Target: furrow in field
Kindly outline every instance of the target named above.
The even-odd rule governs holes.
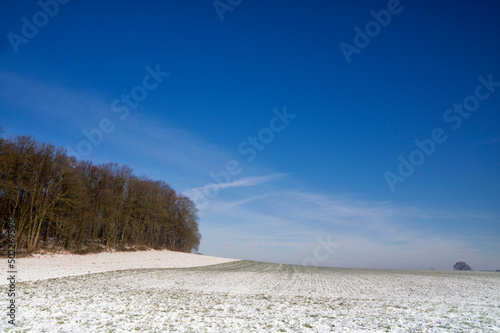
[[[19,332],[67,331],[76,332],[102,331],[123,332],[227,332],[244,331],[267,332],[329,332],[333,331],[378,332],[394,331],[411,332],[440,332],[461,331],[500,332],[500,274],[475,272],[462,274],[454,272],[398,271],[340,269],[269,264],[246,261],[240,261],[211,266],[179,269],[154,269],[110,272],[19,284],[19,326],[14,329],[0,325],[0,331]]]

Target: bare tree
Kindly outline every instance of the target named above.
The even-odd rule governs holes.
[[[453,267],[454,270],[465,271],[470,271],[472,270],[470,266],[464,262],[457,262]]]

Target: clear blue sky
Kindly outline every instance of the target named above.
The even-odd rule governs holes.
[[[218,1],[216,10],[212,1],[72,1],[59,3],[9,0],[0,2],[0,124],[8,135],[26,135],[67,148],[80,158],[99,163],[114,161],[131,166],[136,174],[166,181],[176,190],[191,196],[200,207],[201,253],[272,262],[351,267],[450,269],[456,261],[467,261],[474,269],[500,269],[500,82],[500,5],[494,2],[408,0],[340,2],[328,1]],[[426,152],[419,151],[415,140],[424,140]],[[219,175],[220,184],[213,186],[213,174]]]

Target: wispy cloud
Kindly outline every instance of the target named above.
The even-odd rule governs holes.
[[[479,260],[482,256],[484,267],[492,267],[500,262],[481,248],[484,244],[484,238],[479,241],[452,228],[445,232],[438,230],[433,226],[445,224],[459,216],[473,222],[479,219],[493,219],[498,221],[498,217],[466,212],[462,215],[458,212],[449,212],[395,204],[388,202],[377,202],[357,199],[347,196],[339,196],[303,191],[283,189],[236,199],[215,200],[203,214],[203,232],[207,237],[202,247],[211,249],[212,228],[217,231],[220,226],[225,225],[223,234],[217,232],[213,236],[219,247],[225,243],[227,251],[241,254],[242,258],[301,264],[304,258],[311,256],[317,244],[317,238],[329,235],[335,243],[340,245],[330,259],[321,264],[333,266],[358,267],[427,268],[422,262],[437,268],[449,268],[450,262],[461,260]],[[493,244],[499,240],[497,236],[487,242]]]
[[[112,133],[105,134],[101,144],[94,146],[91,153],[83,158],[104,162],[108,161],[110,153],[116,156],[124,156],[131,162],[139,160],[151,160],[150,165],[156,165],[157,170],[152,172],[158,175],[172,176],[172,170],[181,170],[200,175],[199,180],[204,179],[210,170],[220,167],[217,161],[225,161],[234,158],[231,153],[196,136],[186,130],[174,127],[165,122],[146,116],[150,113],[143,104],[131,112],[127,118],[120,119],[120,115],[112,112],[111,107],[112,99],[108,100],[88,91],[74,89],[41,81],[33,77],[10,72],[0,68],[0,99],[6,112],[22,109],[24,113],[40,119],[39,125],[44,126],[46,118],[59,125],[60,133],[53,133],[53,138],[59,137],[59,142],[64,142],[66,147],[75,150],[79,141],[87,139],[82,135],[82,130],[90,130],[98,127],[101,119],[110,118],[115,129]]]
[[[280,178],[288,175],[289,174],[279,173],[278,174],[256,177],[258,176],[251,177],[247,177],[236,180],[232,182],[220,184],[218,185],[222,188],[236,187],[255,186],[264,183],[272,181],[278,178]]]
[[[191,189],[184,191],[187,193],[198,190],[198,191],[203,190],[209,188],[209,189],[214,188],[224,189],[238,187],[247,187],[256,186],[265,183],[270,182],[275,180],[289,175],[284,173],[277,173],[272,175],[262,176],[254,176],[244,177],[230,182],[215,184],[211,184],[201,187]]]
[[[314,250],[318,237],[328,235],[340,246],[325,265],[353,267],[415,267],[408,264],[409,257],[420,263],[428,261],[430,266],[445,268],[454,260],[482,260],[483,268],[500,268],[500,262],[495,256],[499,249],[498,227],[492,231],[489,226],[498,225],[499,216],[492,214],[461,210],[446,211],[380,201],[369,201],[346,195],[338,195],[293,189],[284,186],[281,180],[286,178],[288,185],[294,180],[290,174],[259,170],[257,165],[245,166],[245,174],[264,175],[243,177],[215,185],[208,172],[223,170],[228,160],[235,159],[236,152],[210,143],[184,129],[175,128],[147,116],[148,112],[134,112],[126,120],[119,120],[109,110],[110,102],[90,93],[47,84],[34,79],[0,70],[0,99],[5,107],[10,105],[30,111],[25,113],[39,116],[50,115],[53,122],[58,120],[65,131],[60,141],[75,145],[81,138],[82,129],[95,125],[103,117],[114,117],[116,130],[104,138],[103,145],[97,148],[90,158],[105,161],[113,160],[133,165],[134,161],[140,160],[143,169],[151,165],[148,175],[168,181],[175,180],[183,189],[200,190],[207,186],[225,190],[201,213],[200,227],[203,235],[202,251],[207,248],[210,254],[280,262],[299,263]],[[481,221],[482,229],[475,228],[476,234],[468,234],[454,226],[454,221],[461,221],[466,225]],[[488,138],[476,144],[493,144],[499,142],[500,138]],[[65,137],[69,131],[74,133],[71,139]]]
[[[86,124],[93,117],[104,114],[109,111],[109,105],[100,98],[81,91],[72,90],[65,87],[47,83],[28,76],[10,72],[0,68],[0,98],[3,104],[7,104],[24,110],[29,114],[46,117],[49,116],[76,124]]]

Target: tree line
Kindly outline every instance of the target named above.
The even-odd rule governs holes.
[[[28,136],[18,136],[14,138],[0,138],[0,217],[3,225],[0,243],[4,249],[8,238],[7,227],[9,220],[15,221],[15,235],[17,251],[31,253],[42,249],[51,251],[59,249],[64,249],[74,252],[85,252],[106,249],[148,248],[173,250],[187,252],[198,249],[201,238],[198,228],[198,218],[196,206],[189,198],[174,191],[169,185],[162,181],[155,181],[143,176],[137,178],[128,166],[115,163],[95,165],[89,161],[80,161],[68,155],[65,150],[46,143],[40,143]]]

